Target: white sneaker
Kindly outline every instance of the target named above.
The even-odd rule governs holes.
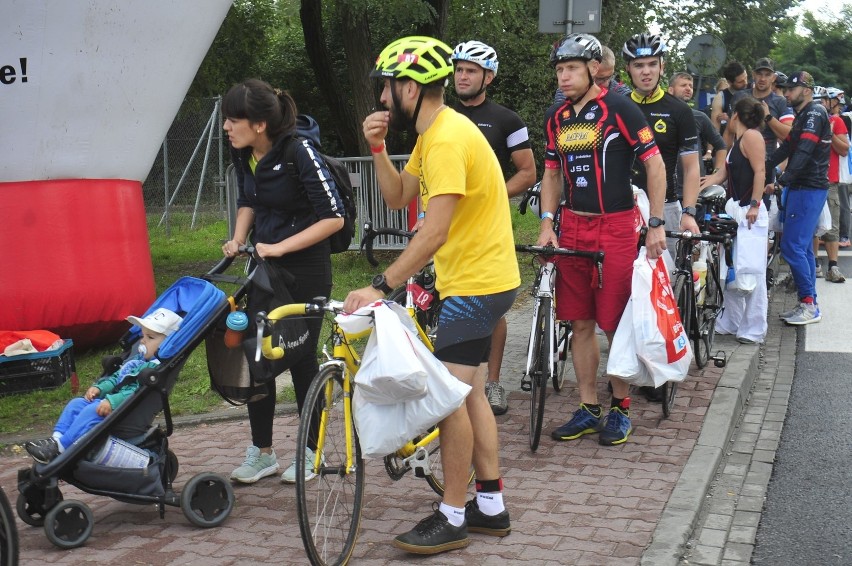
[[[279,465],[274,450],[269,454],[262,453],[258,447],[252,445],[247,448],[245,460],[242,465],[237,468],[230,474],[230,480],[248,484],[254,483],[260,479],[267,476],[274,475],[279,469]]]
[[[305,471],[305,481],[309,481],[315,478],[316,474],[313,469],[313,466],[315,454],[310,448],[306,447],[305,452],[305,459],[303,464]],[[289,484],[296,484],[297,462],[295,457],[291,464],[283,473],[281,477],[281,482]],[[324,457],[321,462],[324,463]]]

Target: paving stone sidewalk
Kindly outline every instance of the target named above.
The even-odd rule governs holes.
[[[568,419],[578,402],[576,388],[569,382],[560,394],[549,390],[542,443],[535,454],[528,447],[528,394],[519,390],[530,325],[530,297],[522,292],[509,316],[509,339],[502,369],[503,383],[511,390],[508,413],[498,418],[506,498],[512,518],[512,535],[502,539],[475,534],[468,549],[421,560],[433,564],[493,564],[496,559],[511,564],[676,564],[684,551],[708,489],[757,371],[758,347],[741,345],[729,337],[717,337],[717,347],[730,357],[727,368],[694,368],[680,388],[675,411],[668,420],[662,417],[661,407],[636,396],[631,409],[634,432],[629,442],[619,447],[600,447],[594,434],[566,444],[550,440],[548,432]],[[154,506],[138,506],[90,495],[64,484],[63,498],[81,500],[91,507],[95,518],[94,532],[84,547],[62,552],[48,541],[43,530],[19,522],[22,564],[306,564],[296,517],[294,489],[272,477],[251,486],[236,486],[237,505],[228,520],[220,528],[202,529],[190,525],[178,508],[169,507],[163,520]],[[430,513],[437,498],[424,481],[409,476],[395,483],[386,475],[381,461],[369,461],[363,524],[352,564],[400,564],[412,562],[412,557],[390,546],[390,539]],[[249,436],[246,413],[232,409],[237,418],[193,419],[177,427],[170,444],[180,461],[176,490],[195,474],[208,470],[226,475],[241,462]],[[293,457],[297,419],[290,408],[275,420],[275,446],[283,470]],[[26,453],[21,450],[0,460],[0,483],[14,504],[17,469],[32,464]],[[603,381],[599,386],[600,400],[609,399]]]

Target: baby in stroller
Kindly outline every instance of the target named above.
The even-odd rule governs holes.
[[[36,460],[31,467],[19,469],[17,510],[20,518],[30,526],[43,526],[48,539],[61,548],[70,549],[84,544],[93,531],[94,518],[91,509],[81,500],[64,499],[60,483],[65,482],[87,493],[106,496],[128,503],[155,504],[163,518],[166,505],[180,507],[187,519],[194,525],[205,528],[218,526],[228,517],[234,505],[234,493],[229,481],[218,474],[203,472],[191,476],[179,493],[172,487],[179,469],[178,458],[168,446],[174,428],[168,399],[189,356],[223,321],[232,308],[224,293],[209,281],[191,277],[182,277],[167,289],[140,318],[128,317],[133,326],[119,341],[123,354],[103,358],[104,376],[84,396],[69,403],[56,425],[54,437],[36,441],[25,447]]]
[[[142,319],[131,315],[127,320],[142,330],[138,348],[138,354],[125,361],[117,371],[100,379],[87,390],[83,396],[71,400],[63,410],[55,426],[52,437],[28,442],[24,447],[36,462],[47,464],[93,427],[99,423],[140,387],[137,377],[142,370],[156,367],[160,362],[156,357],[159,347],[165,338],[175,332],[180,326],[182,319],[177,313],[165,308],[158,308]]]

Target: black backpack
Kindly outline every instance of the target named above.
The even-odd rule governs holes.
[[[343,203],[344,225],[340,230],[329,237],[331,253],[340,253],[348,250],[355,234],[356,204],[354,189],[347,168],[344,163],[337,158],[326,155],[313,148],[321,156],[337,188],[340,197]],[[298,180],[298,176],[295,172],[295,154],[296,144],[305,138],[295,135],[288,145],[285,156],[288,169]]]

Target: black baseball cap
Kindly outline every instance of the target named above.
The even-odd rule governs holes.
[[[799,71],[789,76],[787,82],[780,86],[787,88],[793,88],[798,86],[802,86],[808,88],[813,89],[815,85],[812,75],[806,71]]]
[[[758,60],[755,64],[753,68],[756,71],[763,69],[769,70],[775,72],[773,60],[765,57]]]

